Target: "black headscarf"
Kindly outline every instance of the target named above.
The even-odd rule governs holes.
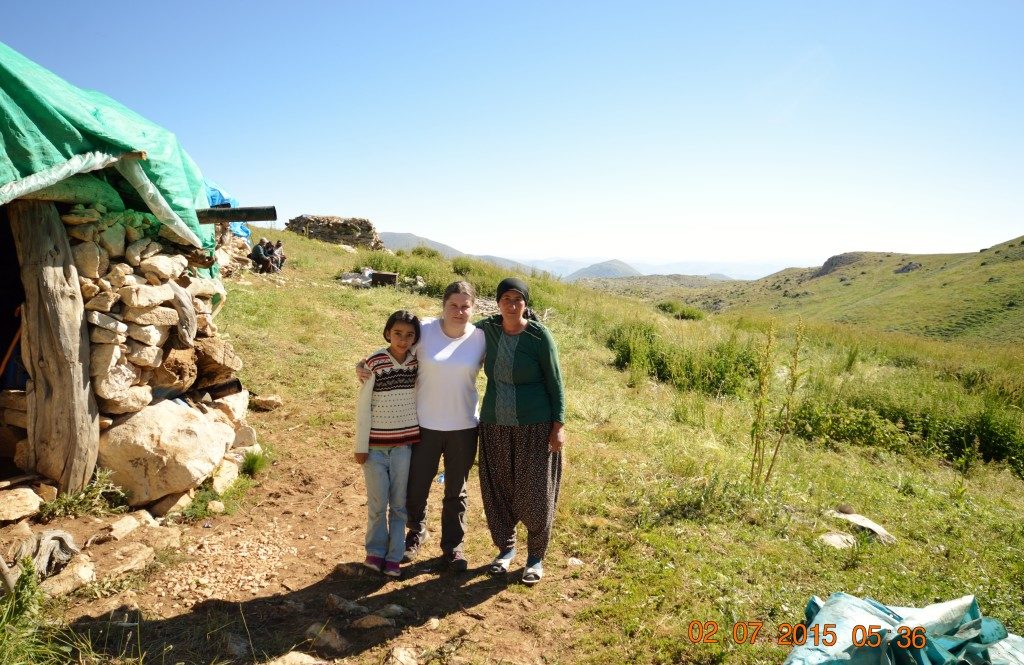
[[[526,304],[529,305],[529,288],[525,282],[515,277],[509,277],[502,280],[497,287],[496,292],[496,300],[500,300],[503,294],[508,291],[513,290],[521,293]],[[528,320],[538,321],[538,318],[531,308],[527,306],[524,313],[524,317]]]

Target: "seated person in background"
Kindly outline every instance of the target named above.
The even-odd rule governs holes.
[[[279,239],[274,246],[275,257],[277,258],[278,268],[283,268],[286,258],[287,258],[283,251],[283,242]]]
[[[272,259],[267,254],[267,250],[268,240],[265,238],[261,238],[258,243],[254,245],[253,249],[250,255],[252,261],[254,270],[260,273],[267,273],[275,271]]]

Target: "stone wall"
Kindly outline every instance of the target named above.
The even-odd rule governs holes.
[[[287,222],[286,228],[291,231],[308,237],[335,244],[366,247],[373,250],[384,250],[385,246],[380,239],[374,226],[369,220],[356,218],[342,218],[333,216],[301,215]]]

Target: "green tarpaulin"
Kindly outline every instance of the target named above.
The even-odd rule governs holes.
[[[207,194],[200,170],[171,133],[101,93],[79,89],[0,42],[0,205],[63,181],[72,175],[112,167],[157,218],[185,243],[209,249],[215,246],[213,226],[199,224],[194,210],[208,207]],[[146,152],[146,159],[138,160],[138,152]]]

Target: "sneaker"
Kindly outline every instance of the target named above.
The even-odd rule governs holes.
[[[383,571],[384,575],[391,577],[397,578],[401,576],[401,570],[399,562],[386,562],[384,566]]]
[[[447,556],[449,569],[455,574],[465,573],[468,569],[468,563],[462,551],[455,551]]]
[[[414,532],[410,532],[406,535],[404,556],[402,561],[406,563],[414,561],[418,555],[422,544],[426,539],[427,533],[425,532],[418,534]]]
[[[363,563],[364,566],[369,569],[379,573],[384,569],[385,563],[384,559],[381,557],[368,555],[365,559]]]

